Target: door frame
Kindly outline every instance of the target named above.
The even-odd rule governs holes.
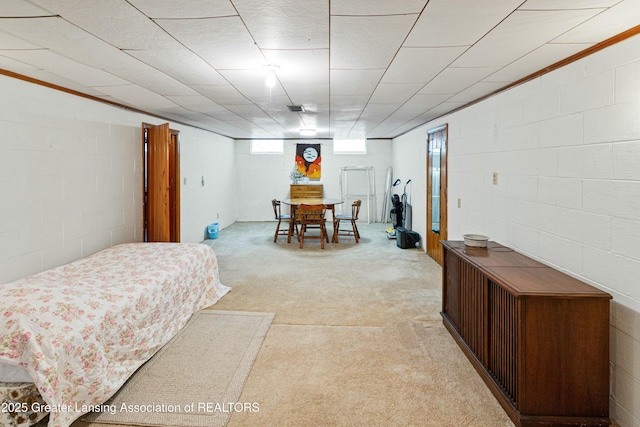
[[[142,179],[143,209],[143,241],[180,242],[180,150],[179,131],[170,129],[168,123],[161,125],[154,125],[142,122],[142,165],[143,175]],[[152,154],[149,148],[150,138],[158,138],[162,139],[159,144],[161,158],[156,160],[155,165],[161,169],[159,175],[149,172],[152,168],[149,159]],[[155,191],[150,199],[149,189]],[[154,231],[150,234],[150,224]],[[162,218],[152,218],[158,215]],[[158,178],[163,182],[157,182]],[[151,206],[159,203],[159,206]]]
[[[426,251],[428,255],[441,265],[443,265],[443,250],[439,240],[447,240],[448,236],[447,225],[447,220],[448,216],[447,211],[447,185],[447,157],[448,123],[434,128],[427,130],[427,150],[426,167],[427,171],[426,175],[427,179],[426,186],[427,190],[426,203]],[[440,149],[439,192],[439,231],[437,232],[432,229],[433,217],[433,188],[433,154],[435,149]]]

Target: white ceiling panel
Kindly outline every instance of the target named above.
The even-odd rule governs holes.
[[[331,96],[341,96],[364,95],[368,98],[379,82],[386,69],[375,69],[373,70],[331,70],[330,74],[331,84],[330,88],[331,92]]]
[[[37,49],[41,47],[32,43],[8,33],[0,31],[0,50],[7,49],[17,50],[20,49]]]
[[[50,49],[66,57],[96,68],[101,68],[101,65],[108,64],[112,58],[121,52],[96,37],[59,17],[44,17],[46,18],[16,19],[0,18],[0,27],[3,31],[28,41],[40,47]]]
[[[210,18],[237,15],[232,3],[228,0],[191,0],[187,1],[165,0],[129,0],[127,1],[137,8],[143,13],[151,18],[167,18],[171,19],[188,18]]]
[[[414,0],[272,0],[3,0],[0,13],[0,69],[0,74],[18,74],[140,110],[236,138],[298,138],[299,127],[317,127],[319,139],[335,137],[391,138],[494,92],[611,37],[637,27],[640,14],[640,0]],[[267,64],[278,65],[276,86],[270,90],[264,84]],[[292,104],[305,106],[307,113],[291,113],[286,107]]]
[[[520,80],[530,74],[530,70],[539,70],[545,67],[577,53],[591,46],[587,44],[547,44],[539,48],[505,67],[500,69],[484,79],[485,81],[498,82],[502,82],[505,87],[508,83]]]
[[[300,7],[300,0],[279,0],[275,1],[253,0],[234,0],[234,5],[243,18],[243,21],[261,49],[328,49],[329,45],[329,10],[328,2],[324,0],[305,0],[304,7]]]
[[[121,49],[149,49],[176,44],[174,40],[144,15],[124,0],[111,0],[107,2],[103,0],[62,1],[56,0],[30,0],[44,9],[54,10],[68,21],[81,28],[90,29],[90,33],[100,39]],[[103,19],[106,15],[110,19]]]
[[[306,84],[310,85],[319,84],[329,84],[329,49],[323,49],[301,50],[296,49],[294,50],[265,50],[263,51],[268,63],[279,67],[275,72],[279,80],[285,85],[292,84]],[[267,72],[261,69],[262,74],[261,83],[263,83]]]
[[[402,48],[385,74],[383,78],[383,82],[388,83],[397,83],[408,82],[425,84],[435,77],[441,70],[454,62],[466,49],[462,47],[456,47],[452,48]]]
[[[588,21],[566,32],[557,38],[554,42],[567,43],[597,43],[619,34],[621,28],[633,28],[640,24],[640,0],[626,0],[615,5],[599,14]]]
[[[419,94],[451,94],[459,92],[467,88],[473,84],[483,79],[499,69],[497,68],[456,68],[452,67],[444,70],[424,87],[420,90]]]
[[[396,15],[374,17],[362,16],[354,17],[336,16],[331,19],[331,44],[330,65],[331,69],[366,69],[385,68],[389,65],[415,21],[417,15]]]
[[[266,63],[264,57],[245,27],[241,19],[236,16],[206,19],[167,19],[155,20],[158,24],[187,48],[200,56],[216,69],[258,69]]]
[[[45,69],[52,73],[57,74],[66,79],[74,81],[85,86],[101,86],[124,85],[130,83],[123,79],[107,72],[74,61],[49,50],[13,50],[4,52],[5,55],[19,61],[32,65],[34,68]]]
[[[181,82],[188,85],[226,85],[228,83],[212,66],[190,51],[184,49],[178,50],[170,50],[159,49],[155,50],[126,50],[127,54]]]
[[[431,109],[450,98],[454,94],[420,94],[413,97],[408,101],[402,105],[401,109],[404,110],[422,111],[426,111]]]
[[[523,2],[519,0],[512,0],[483,2],[463,0],[430,0],[406,41],[404,46],[413,47],[466,46],[473,45],[519,6]]]
[[[2,0],[2,8],[0,14],[3,17],[14,17],[37,16],[46,16],[49,12],[36,6],[30,2],[23,0]]]
[[[125,104],[152,111],[175,107],[177,105],[165,97],[145,88],[135,85],[126,85],[124,86],[117,86],[101,87],[100,90]]]
[[[619,0],[528,0],[518,9],[523,10],[555,10],[578,9],[607,8],[611,7],[619,3]]]
[[[426,2],[422,0],[396,0],[392,1],[386,0],[331,0],[331,15],[354,15],[358,16],[365,15],[387,15],[410,14],[418,14],[422,12]]]
[[[531,52],[540,46],[553,40],[568,29],[576,26],[597,14],[601,10],[587,9],[589,10],[565,11],[535,11],[517,12],[511,15],[490,33],[480,40],[457,60],[453,65],[459,67],[496,67],[505,66],[517,59]]]
[[[447,100],[448,103],[462,103],[464,104],[472,102],[477,99],[478,99],[487,94],[489,94],[500,89],[503,85],[502,83],[490,82],[479,82],[459,92]]]
[[[370,100],[371,103],[384,104],[403,104],[420,90],[423,84],[419,83],[406,83],[408,84],[394,83],[390,84],[382,83],[375,90]]]

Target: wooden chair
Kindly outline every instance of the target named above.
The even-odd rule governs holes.
[[[321,248],[324,249],[325,238],[328,243],[328,236],[326,228],[325,219],[326,208],[322,205],[309,205],[301,204],[296,209],[296,215],[301,225],[299,234],[300,248],[303,248],[305,238],[310,239],[320,239]],[[310,228],[319,228],[319,235],[313,235],[305,236],[306,231]]]
[[[296,222],[292,218],[290,214],[281,214],[281,203],[278,199],[273,199],[272,204],[274,212],[275,219],[278,221],[274,237],[274,242],[276,242],[279,235],[284,235],[288,236],[288,243],[291,243],[291,238],[292,230],[295,230],[295,234],[299,236]],[[281,230],[281,224],[283,220],[289,222],[288,227]]]
[[[361,205],[361,200],[357,200],[351,205],[352,211],[350,215],[339,214],[335,215],[335,241],[337,244],[339,235],[349,235],[353,234],[356,243],[359,243],[360,235],[356,223],[358,219],[359,212]],[[340,223],[343,221],[350,221],[352,229],[347,231],[346,229],[340,230]]]

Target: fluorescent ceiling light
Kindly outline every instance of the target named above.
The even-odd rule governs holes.
[[[316,136],[317,133],[315,129],[300,129],[300,135],[303,136]]]

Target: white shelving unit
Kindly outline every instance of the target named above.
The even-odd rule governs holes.
[[[358,199],[362,200],[364,206],[366,202],[367,223],[375,222],[376,201],[375,170],[373,166],[347,166],[340,169],[340,180],[341,198],[345,200],[344,209],[350,210],[350,206],[354,201]]]

